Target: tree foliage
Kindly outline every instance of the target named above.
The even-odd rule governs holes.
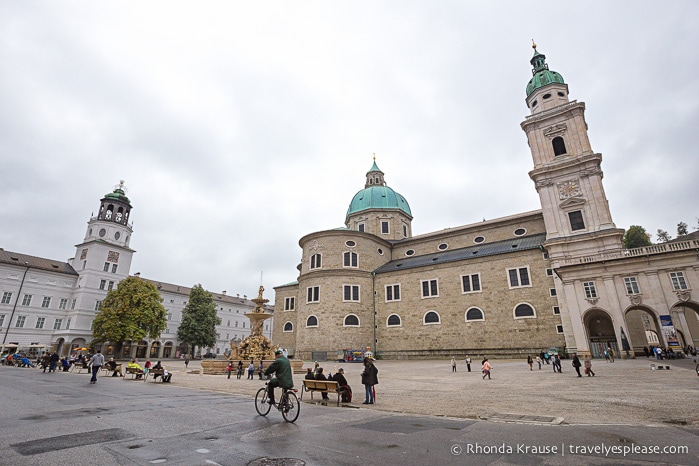
[[[190,293],[189,299],[185,307],[182,312],[182,320],[177,332],[177,336],[179,340],[200,348],[215,346],[217,337],[216,330],[216,325],[221,325],[221,319],[217,314],[217,309],[211,294],[204,290],[200,284],[193,287]]]
[[[166,318],[167,312],[162,303],[162,299],[155,285],[137,277],[128,277],[120,282],[116,288],[108,292],[93,323],[93,342],[112,342],[119,345],[125,341],[139,341],[146,337],[157,338],[166,327]]]
[[[677,225],[677,236],[687,235],[688,233],[688,225],[684,222],[680,221]]]
[[[650,236],[642,226],[632,225],[625,233],[623,239],[623,243],[625,248],[629,249],[647,246],[651,245]]]
[[[667,242],[671,240],[671,238],[667,231],[658,228],[657,233],[657,237],[658,241],[663,243]]]

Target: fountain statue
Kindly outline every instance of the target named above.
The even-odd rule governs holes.
[[[274,359],[273,353],[277,349],[272,345],[271,341],[262,334],[264,321],[273,316],[264,312],[264,306],[269,300],[263,298],[264,287],[260,285],[259,290],[258,297],[252,300],[255,304],[253,311],[244,315],[250,319],[251,327],[250,335],[242,340],[239,344],[233,341],[231,343],[231,351],[227,358],[229,360],[267,360]]]

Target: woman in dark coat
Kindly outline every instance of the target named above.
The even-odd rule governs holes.
[[[365,386],[365,393],[366,391],[365,402],[362,404],[374,404],[374,385],[378,384],[378,377],[377,379],[378,370],[373,363],[369,358],[365,357],[363,361],[364,363],[364,369],[361,375],[362,384]]]

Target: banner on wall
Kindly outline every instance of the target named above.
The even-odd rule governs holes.
[[[660,315],[661,326],[662,330],[668,345],[668,347],[675,347],[679,348],[680,346],[674,327],[671,316],[669,315]]]

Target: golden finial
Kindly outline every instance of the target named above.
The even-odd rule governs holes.
[[[377,154],[373,153],[373,158],[374,162],[376,159],[376,155]]]
[[[536,44],[534,41],[534,39],[532,39],[532,48],[536,50],[537,45]]]

